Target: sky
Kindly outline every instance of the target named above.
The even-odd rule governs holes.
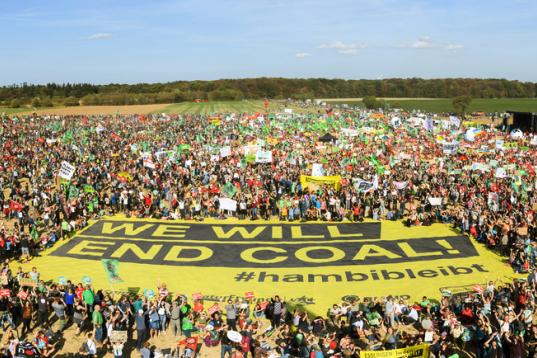
[[[154,82],[260,77],[375,79],[401,77],[444,78],[448,77],[503,78],[537,82],[537,0],[230,0],[52,0],[0,1],[0,84],[86,82],[95,84]]]

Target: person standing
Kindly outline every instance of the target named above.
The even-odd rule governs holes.
[[[227,337],[228,327],[226,326],[225,325],[221,332],[221,358],[225,358],[226,354],[228,354],[230,358],[232,357],[232,344],[231,340]]]
[[[97,346],[93,338],[93,334],[92,333],[88,333],[87,340],[84,344],[84,347],[88,358],[91,358],[96,357],[97,353]]]
[[[137,331],[136,349],[141,350],[145,339],[147,328],[146,321],[146,317],[143,309],[139,309],[135,318],[136,329]]]
[[[47,325],[48,323],[49,309],[49,305],[45,294],[43,293],[39,296],[38,303],[38,314],[37,325],[41,327]]]
[[[115,358],[122,358],[124,357],[123,352],[124,344],[120,342],[114,342],[112,345],[112,349],[114,357]]]
[[[193,316],[191,312],[190,312],[182,318],[182,329],[183,333],[187,338],[191,337],[191,332],[192,332],[194,328],[193,321]]]
[[[27,333],[31,332],[32,313],[33,313],[32,305],[30,301],[26,300],[23,304],[22,309],[22,317],[23,323],[22,334],[20,335],[24,336]]]
[[[272,327],[275,329],[279,327],[280,325],[281,318],[284,307],[284,303],[280,300],[280,298],[277,294],[272,301],[273,309]]]
[[[237,309],[238,309],[237,305],[233,304],[232,300],[230,299],[229,298],[228,303],[225,307],[226,312],[227,324],[229,328],[230,329],[236,331],[236,325]]]
[[[170,315],[170,325],[174,336],[181,335],[181,322],[180,318],[181,314],[181,310],[177,302],[175,300],[172,304],[172,307]]]
[[[86,311],[88,315],[93,312],[93,307],[95,299],[95,296],[93,290],[92,290],[90,285],[87,285],[85,289],[82,294],[82,296],[83,300],[86,305]]]
[[[94,330],[95,340],[100,343],[103,341],[103,323],[104,321],[103,316],[100,310],[100,306],[99,305],[95,305],[94,310],[92,314],[92,322]]]
[[[54,302],[52,303],[52,307],[58,319],[59,327],[57,332],[59,333],[63,332],[64,329],[66,324],[66,304],[59,298],[55,298]]]

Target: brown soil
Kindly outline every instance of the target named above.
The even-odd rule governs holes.
[[[149,104],[147,105],[136,105],[114,106],[110,106],[106,105],[102,106],[78,106],[74,107],[52,108],[37,110],[35,112],[39,115],[103,115],[120,113],[118,114],[146,114],[161,110],[168,106],[170,104]],[[21,112],[21,114],[31,114],[35,111],[29,110],[28,112]]]

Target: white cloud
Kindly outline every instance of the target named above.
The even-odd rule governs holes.
[[[99,40],[108,39],[112,37],[112,34],[110,33],[96,33],[91,35],[86,38],[88,40]]]
[[[410,46],[413,48],[421,49],[437,47],[435,43],[432,41],[430,37],[421,37]]]
[[[453,50],[460,49],[464,47],[462,44],[453,44],[451,43],[446,45],[443,47],[447,50]]]
[[[434,40],[427,36],[423,36],[410,45],[411,48],[420,49],[425,49],[438,48],[448,50],[453,50],[460,49],[464,47],[462,44],[452,43],[445,43]]]
[[[295,56],[297,58],[304,58],[310,56],[310,54],[305,52],[299,52],[301,53],[296,53]]]
[[[336,42],[322,44],[317,47],[317,48],[322,49],[333,49],[337,51],[337,52],[341,54],[352,55],[357,54],[359,49],[362,49],[366,47],[365,45],[360,45],[353,43],[344,43],[340,41],[336,41]]]

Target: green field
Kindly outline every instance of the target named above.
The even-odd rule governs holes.
[[[9,115],[18,113],[23,112],[27,112],[31,110],[31,109],[24,107],[20,108],[16,108],[0,107],[0,114],[2,114],[4,113]]]
[[[173,104],[166,107],[162,110],[156,111],[157,112],[169,113],[192,114],[228,113],[232,112],[237,113],[244,113],[265,112],[262,100],[244,100],[240,101],[213,101],[196,103],[194,102],[185,102]],[[276,101],[270,101],[269,108],[269,112],[283,112],[284,104]],[[286,108],[291,108],[295,112],[313,112],[317,110],[312,108],[306,109],[301,108],[291,105]]]
[[[537,99],[473,99],[470,107],[467,111],[482,111],[487,113],[498,112],[503,112],[509,110],[520,111],[537,112]],[[452,99],[400,99],[394,100],[386,99],[386,102],[393,107],[399,107],[409,111],[414,110],[420,110],[430,112],[450,112],[454,111],[452,104]],[[363,105],[361,100],[341,100],[335,99],[326,101],[327,103],[336,104]]]

